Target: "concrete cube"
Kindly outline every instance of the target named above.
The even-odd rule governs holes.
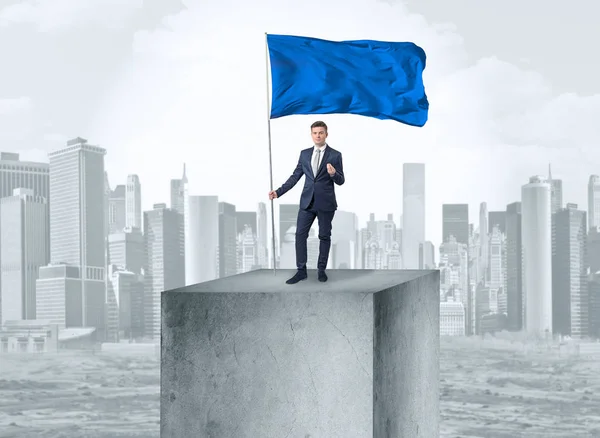
[[[439,270],[328,270],[329,282],[323,283],[316,281],[316,271],[309,271],[309,279],[294,285],[284,284],[295,272],[291,270],[258,270],[162,293],[161,392],[161,437],[342,438],[439,437]]]

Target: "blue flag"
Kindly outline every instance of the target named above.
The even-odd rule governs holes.
[[[298,114],[354,114],[385,120],[393,120],[409,125],[421,127],[427,122],[429,105],[421,76],[426,64],[426,55],[423,49],[410,42],[387,42],[368,40],[360,40],[337,42],[307,37],[280,35],[267,35],[267,40],[271,66],[272,92],[271,119]]]

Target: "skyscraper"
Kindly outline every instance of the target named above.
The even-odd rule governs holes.
[[[426,241],[420,244],[419,253],[419,269],[435,269],[435,248],[432,242]]]
[[[221,278],[237,274],[237,221],[235,205],[223,202],[218,202],[219,214],[219,277]]]
[[[143,234],[141,229],[126,227],[119,233],[115,233],[108,236],[108,258],[111,265],[115,265],[124,270],[130,271],[135,274],[141,274],[144,263],[145,255],[145,246]]]
[[[600,227],[600,176],[596,175],[590,175],[588,185],[588,228]]]
[[[141,184],[138,175],[131,174],[127,176],[126,189],[126,227],[142,229],[143,226],[142,221],[141,196]]]
[[[488,265],[488,286],[492,289],[497,290],[503,287],[504,283],[504,274],[505,268],[503,259],[503,255],[505,247],[505,241],[504,236],[500,231],[498,227],[494,226],[489,234],[487,240],[489,244]]]
[[[507,205],[506,212],[506,252],[507,298],[507,317],[508,329],[512,331],[520,331],[523,327],[523,298],[522,281],[523,277],[522,268],[522,245],[521,222],[521,202],[517,202]]]
[[[506,234],[506,211],[488,211],[488,230],[492,230],[494,226],[498,226],[499,230],[502,234]]]
[[[33,189],[15,189],[13,196],[0,199],[0,270],[1,280],[0,321],[7,320],[36,319],[36,282],[40,266],[48,264],[49,252],[47,242],[48,226],[48,212],[46,201],[43,197],[34,195]]]
[[[403,265],[405,269],[419,269],[419,245],[425,241],[425,224],[426,220],[425,209],[425,165],[422,163],[403,163],[403,217],[401,226],[403,230],[403,239],[401,243],[401,249]]]
[[[21,161],[18,153],[0,152],[0,198],[13,196],[13,191],[18,188],[33,189],[33,196],[42,196],[46,201],[46,207],[48,210],[49,198],[49,167],[48,163]],[[49,234],[46,234],[46,246],[49,247]],[[2,287],[0,279],[0,288]]]
[[[13,196],[13,191],[18,188],[33,189],[33,196],[40,196],[47,200],[49,199],[49,164],[36,162],[20,161],[18,153],[0,152],[0,198]]]
[[[544,335],[552,335],[552,277],[551,244],[552,239],[551,226],[551,186],[547,179],[541,176],[532,176],[526,185],[522,186],[522,234],[523,256],[523,283],[525,303],[525,329],[529,332]]]
[[[552,252],[552,284],[553,318],[553,330],[555,334],[569,335],[575,338],[581,338],[588,335],[588,285],[586,261],[586,212],[577,209],[577,204],[567,204],[566,208],[560,209],[554,214],[555,236],[555,246]]]
[[[74,269],[55,269],[51,266],[40,268],[40,278],[37,283],[37,307],[39,312],[41,306],[50,315],[57,301],[64,302],[68,312],[81,313],[72,317],[67,316],[66,321],[80,321],[83,327],[96,327],[101,337],[104,333],[105,321],[104,313],[105,299],[105,264],[106,248],[105,231],[104,163],[105,149],[88,144],[87,140],[78,137],[67,142],[66,147],[49,154],[50,182],[50,261],[52,265],[61,264],[70,266]],[[47,268],[48,273],[41,274]],[[44,318],[38,314],[38,319]]]
[[[285,241],[285,237],[291,227],[295,229],[296,225],[299,208],[299,204],[279,204],[279,240],[280,244]]]
[[[185,268],[186,285],[189,285],[212,280],[217,278],[217,257],[219,245],[219,217],[218,196],[189,196],[189,216],[190,220],[189,229],[189,233],[186,244],[187,252],[185,259],[186,270]]]
[[[480,227],[480,235],[479,258],[479,269],[478,271],[481,278],[477,278],[478,282],[483,280],[486,285],[489,280],[489,263],[490,259],[489,254],[489,233],[491,230],[491,225],[488,229],[488,216],[487,203],[483,201],[480,205],[479,219]]]
[[[333,269],[353,269],[357,267],[358,257],[358,218],[355,213],[337,210],[332,222],[332,226],[335,231],[332,235],[332,249],[330,259]]]
[[[181,254],[185,262],[187,254],[186,244],[187,234],[187,221],[188,219],[186,215],[189,215],[189,206],[186,199],[188,195],[188,182],[186,172],[186,166],[184,162],[183,167],[182,179],[172,179],[171,182],[171,194],[170,192],[171,209],[181,215],[179,235],[179,243]]]
[[[267,268],[269,265],[268,249],[269,247],[267,228],[267,222],[268,220],[267,215],[266,204],[263,202],[259,202],[258,206],[257,225],[257,234],[258,256],[258,264],[263,268]]]
[[[170,186],[170,205],[172,209],[183,215],[184,213],[184,202],[185,184],[187,184],[186,167],[184,163],[183,168],[183,174],[181,179],[171,179]]]
[[[443,204],[442,208],[443,224],[443,243],[447,242],[451,234],[455,237],[457,242],[467,245],[469,244],[469,231],[468,208],[468,204]]]
[[[237,228],[236,233],[238,235],[244,233],[245,227],[246,225],[250,226],[251,230],[252,230],[252,234],[256,236],[257,232],[257,212],[251,211],[236,211],[236,219],[237,217],[236,224]]]
[[[563,199],[562,192],[563,194],[562,185],[562,180],[554,179],[553,180],[551,170],[551,166],[549,163],[548,172],[548,181],[551,186],[551,213],[553,214],[557,212],[558,210],[562,208],[563,203]]]
[[[112,191],[110,185],[108,174],[105,170],[104,175],[104,195],[103,199],[104,207],[104,235],[107,237],[110,233],[110,199]]]
[[[117,185],[114,190],[111,191],[109,198],[109,213],[108,217],[109,223],[109,234],[122,232],[126,225],[126,185]]]
[[[166,203],[154,204],[154,210],[144,212],[144,235],[146,258],[144,266],[144,331],[146,337],[156,340],[160,340],[161,302],[161,292],[185,286],[185,268],[178,238],[180,234],[182,217],[176,210],[166,208]]]

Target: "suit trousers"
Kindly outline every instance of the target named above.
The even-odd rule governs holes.
[[[306,209],[300,208],[298,213],[295,239],[296,261],[298,271],[306,271],[307,257],[308,259],[307,248],[307,241],[310,230],[316,217],[318,221],[319,230],[318,234],[319,242],[319,253],[317,267],[318,271],[324,271],[327,265],[331,244],[332,221],[336,211],[318,211],[313,208],[313,201]]]

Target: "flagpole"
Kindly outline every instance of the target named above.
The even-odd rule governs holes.
[[[270,190],[273,191],[273,181],[272,158],[272,153],[271,128],[269,84],[269,57],[267,33],[265,31],[266,74],[266,96],[267,118],[268,135],[269,157],[270,185]],[[275,233],[274,206],[274,200],[271,199],[272,244],[273,271],[276,276],[276,256]]]

